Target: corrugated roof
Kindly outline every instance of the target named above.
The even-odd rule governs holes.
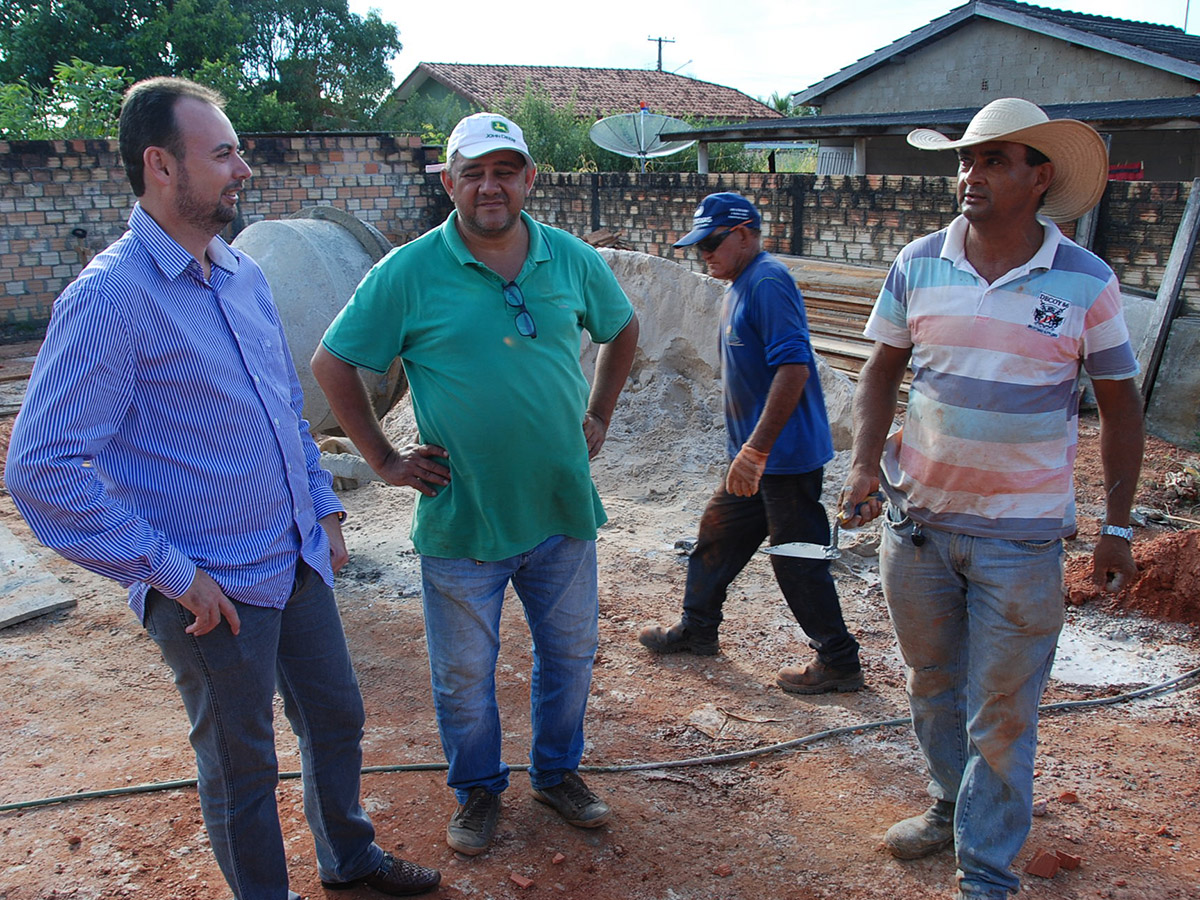
[[[545,90],[556,104],[565,105],[573,99],[581,112],[600,115],[637,111],[644,100],[652,112],[675,117],[685,115],[737,120],[782,118],[775,109],[735,89],[665,72],[635,69],[443,63],[421,63],[397,88],[396,96],[403,101],[429,77],[480,107],[492,106],[507,93],[522,93],[527,82]]]
[[[1050,22],[1180,59],[1200,63],[1200,36],[1188,34],[1178,27],[1060,10],[1007,0],[984,0],[983,5],[1005,8]]]
[[[868,136],[888,134],[904,134],[916,127],[933,128],[956,136],[961,133],[978,110],[978,106],[961,108],[880,113],[801,117],[765,122],[718,126],[677,133],[680,138],[719,141],[806,139],[839,136]],[[1181,128],[1193,127],[1200,122],[1200,96],[1042,105],[1049,118],[1070,118],[1084,121],[1101,131],[1133,130],[1179,122]]]
[[[795,103],[821,105],[824,96],[887,63],[891,58],[904,55],[936,41],[976,19],[999,21],[1045,34],[1198,80],[1200,76],[1200,36],[1190,35],[1178,27],[1065,11],[1008,0],[971,0],[938,18],[793,95]]]

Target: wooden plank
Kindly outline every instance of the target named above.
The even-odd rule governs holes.
[[[0,629],[47,613],[75,606],[77,602],[58,579],[43,568],[37,558],[26,550],[20,539],[5,526],[0,523],[0,608]]]
[[[1200,228],[1200,177],[1193,180],[1182,219],[1176,233],[1172,249],[1155,302],[1155,309],[1151,316],[1145,337],[1138,350],[1137,359],[1141,372],[1141,390],[1144,407],[1148,407],[1153,387],[1172,322],[1178,306],[1179,298]]]

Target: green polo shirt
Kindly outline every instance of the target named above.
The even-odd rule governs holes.
[[[323,345],[333,355],[355,366],[383,373],[398,355],[408,377],[420,441],[447,448],[452,482],[434,497],[418,496],[411,535],[419,553],[437,557],[497,560],[519,555],[558,533],[590,541],[606,517],[592,481],[582,426],[589,388],[579,363],[582,331],[599,344],[615,338],[632,318],[633,309],[608,266],[594,249],[566,232],[538,223],[522,212],[530,237],[529,254],[516,281],[537,327],[537,338],[521,336],[503,293],[504,279],[473,258],[459,235],[454,212],[444,224],[388,254],[370,270],[324,336]]]

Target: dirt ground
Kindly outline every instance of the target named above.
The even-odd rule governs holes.
[[[443,840],[453,801],[441,771],[387,771],[364,775],[363,794],[384,848],[443,870],[439,897],[485,900],[556,896],[594,900],[840,900],[949,898],[955,869],[950,851],[914,863],[894,861],[881,847],[885,828],[928,804],[921,760],[909,727],[870,724],[907,716],[902,671],[877,582],[872,530],[845,537],[853,548],[835,568],[847,618],[862,643],[868,687],[860,693],[806,698],[787,695],[774,686],[775,671],[809,654],[773,582],[767,558],[753,562],[731,591],[720,657],[651,657],[634,640],[642,624],[675,621],[686,562],[674,542],[689,538],[719,472],[720,428],[715,407],[672,380],[624,401],[595,474],[611,518],[600,537],[601,639],[589,713],[585,765],[603,767],[656,762],[655,768],[587,775],[615,809],[611,823],[593,832],[572,829],[530,798],[525,773],[514,771],[495,845],[481,858],[456,857]],[[0,804],[194,776],[185,718],[166,668],[113,585],[46,554],[42,561],[79,605],[0,630]],[[1083,858],[1081,866],[1048,879],[1024,875],[1022,896],[1035,900],[1200,898],[1200,696],[1192,679],[1174,690],[1129,702],[1044,714],[1035,789],[1043,809],[1017,862],[1020,868],[1041,848]],[[1138,504],[1155,513],[1135,538],[1144,584],[1115,599],[1096,595],[1083,582],[1103,490],[1098,473],[1096,421],[1083,421],[1079,473],[1080,538],[1071,542],[1069,627],[1090,656],[1065,646],[1046,702],[1108,697],[1200,667],[1195,641],[1198,622],[1196,500],[1190,493],[1197,453],[1151,440]],[[117,898],[223,900],[229,896],[207,846],[194,788],[72,801],[0,813],[0,900]],[[442,763],[428,684],[416,560],[406,536],[412,496],[405,491],[369,484],[344,494],[351,561],[338,581],[338,599],[367,705],[366,762],[371,767]],[[529,638],[517,602],[507,605],[499,673],[507,761],[524,762],[528,745]],[[296,780],[283,780],[278,792],[294,890],[310,899],[323,897]],[[747,751],[850,725],[855,730],[793,748],[717,764],[676,766],[675,761]],[[295,743],[280,714],[279,760],[284,772],[299,768]],[[33,549],[28,530],[3,493],[0,521]],[[828,469],[827,489],[839,485],[841,458]],[[0,420],[0,455],[5,451],[12,418]],[[388,419],[394,434],[407,427],[403,410]]]

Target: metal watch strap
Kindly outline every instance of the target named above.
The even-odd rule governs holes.
[[[1100,535],[1111,535],[1123,538],[1129,543],[1132,543],[1133,535],[1133,531],[1132,527],[1126,526],[1119,526],[1108,524],[1103,524],[1100,530]]]

